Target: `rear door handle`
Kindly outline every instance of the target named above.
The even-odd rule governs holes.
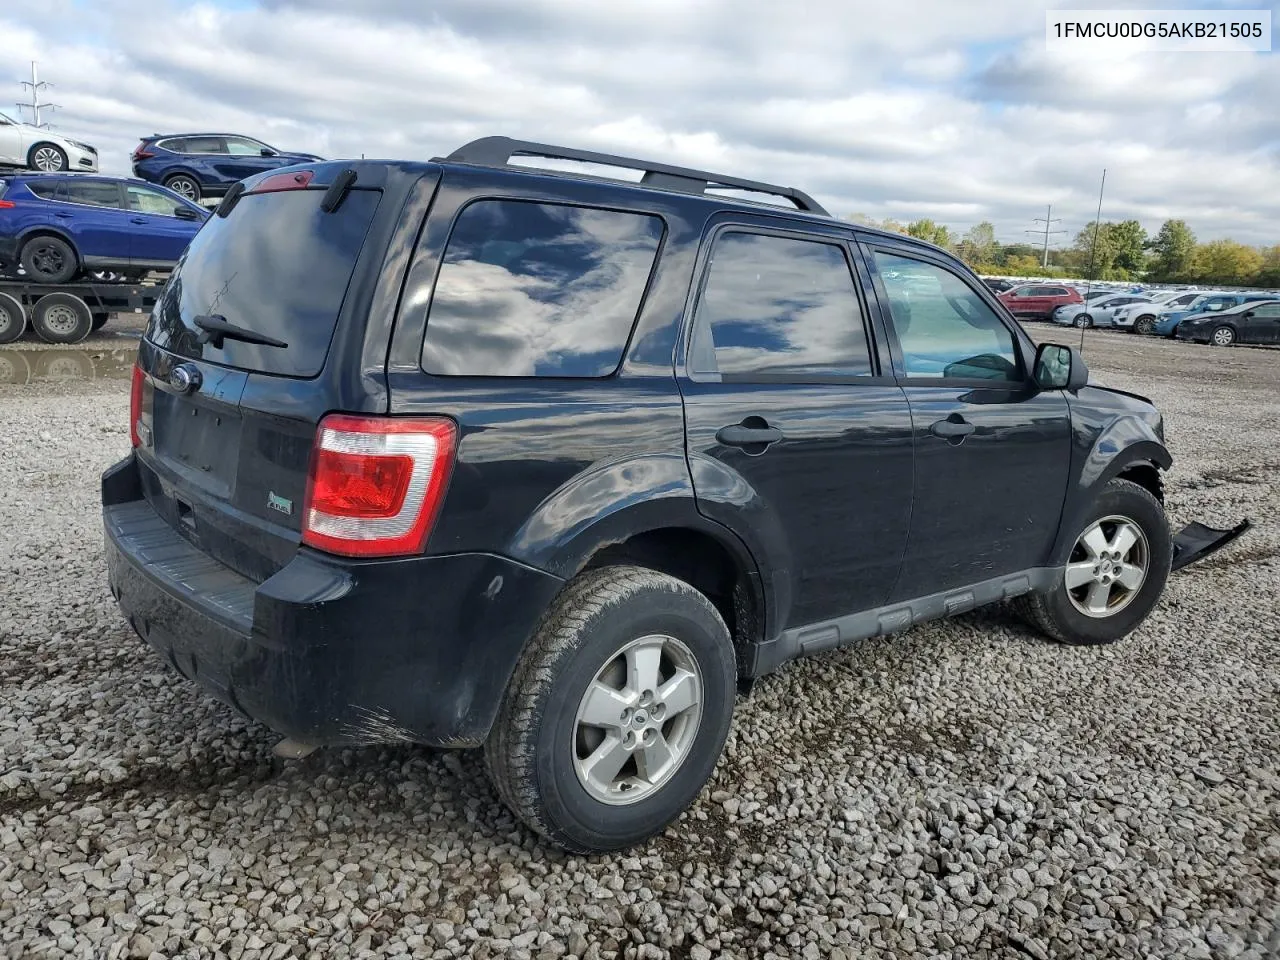
[[[952,443],[958,443],[976,430],[976,426],[957,414],[953,414],[951,417],[933,423],[930,428],[931,433]]]
[[[149,221],[145,218],[139,217],[131,218],[131,222],[135,224],[144,224]]]
[[[769,446],[783,439],[785,434],[779,429],[771,426],[761,417],[752,416],[746,418],[739,424],[725,426],[717,432],[716,439],[720,444],[746,449],[751,452],[762,452]],[[749,450],[748,448],[759,447],[758,451]]]
[[[73,217],[73,214],[66,212],[59,212],[54,215],[58,218],[63,219],[69,219]]]

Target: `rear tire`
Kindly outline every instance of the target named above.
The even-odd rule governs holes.
[[[103,327],[110,320],[110,313],[99,313],[92,314],[91,332],[95,332]]]
[[[80,267],[74,247],[59,237],[43,235],[26,240],[21,250],[20,261],[28,279],[32,282],[46,284],[64,283],[72,279]]]
[[[39,337],[49,343],[64,344],[73,344],[85,339],[91,331],[93,319],[89,306],[80,298],[67,293],[52,293],[44,296],[36,303],[31,312],[31,325]]]
[[[199,183],[194,177],[184,174],[179,174],[167,178],[164,182],[165,187],[191,201],[197,202],[201,199],[202,191]]]
[[[0,344],[5,344],[13,342],[20,338],[25,329],[26,319],[25,309],[17,298],[5,293],[0,293]]]
[[[582,854],[627,848],[659,833],[697,797],[720,757],[730,725],[736,692],[735,654],[729,632],[714,605],[689,584],[664,574],[631,565],[589,570],[569,583],[550,609],[515,670],[484,752],[490,777],[503,802],[531,828],[559,847]]]
[[[1145,619],[1162,594],[1169,573],[1173,552],[1172,537],[1162,505],[1148,490],[1127,480],[1113,479],[1102,488],[1080,531],[1061,578],[1049,592],[1024,595],[1014,605],[1031,625],[1057,641],[1077,646],[1112,643],[1130,633]],[[1126,523],[1137,535],[1130,546],[1114,540]],[[1092,546],[1105,544],[1114,548],[1095,552]],[[1131,573],[1141,566],[1141,580]]]

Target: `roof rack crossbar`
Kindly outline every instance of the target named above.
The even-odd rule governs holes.
[[[513,156],[528,156],[582,162],[643,171],[642,184],[682,192],[704,194],[710,189],[731,189],[774,196],[791,201],[799,210],[827,216],[828,212],[809,195],[795,188],[775,185],[665,164],[597,152],[519,140],[501,136],[493,136],[474,140],[457,149],[446,158],[450,161],[488,166],[506,166]]]

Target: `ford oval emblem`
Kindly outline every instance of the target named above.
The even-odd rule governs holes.
[[[173,368],[169,376],[169,384],[176,391],[183,394],[189,394],[198,389],[201,383],[201,374],[199,368],[190,363],[183,363]]]

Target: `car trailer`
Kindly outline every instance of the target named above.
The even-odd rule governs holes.
[[[56,344],[71,344],[79,342],[104,325],[111,314],[124,312],[141,313],[150,311],[163,289],[163,285],[151,283],[76,282],[61,284],[40,284],[17,280],[0,280],[0,344],[13,342],[21,336],[28,325],[44,341]]]

